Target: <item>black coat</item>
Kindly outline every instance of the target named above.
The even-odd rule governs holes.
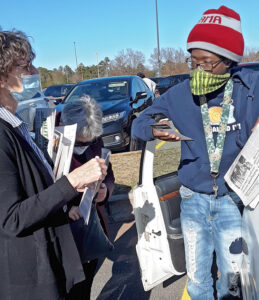
[[[0,300],[46,300],[59,299],[76,283],[84,279],[83,271],[80,260],[67,219],[63,211],[62,207],[78,194],[70,184],[65,176],[53,184],[53,180],[45,167],[31,147],[23,137],[18,129],[13,127],[0,118]]]

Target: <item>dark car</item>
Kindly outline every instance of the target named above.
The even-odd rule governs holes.
[[[44,94],[50,100],[58,100],[60,101],[64,99],[64,98],[71,90],[75,85],[76,84],[61,84],[59,85],[54,85],[50,86],[45,89]]]
[[[61,104],[57,105],[57,111],[62,110],[62,106],[69,102],[79,100],[84,95],[88,95],[95,100],[101,105],[103,112],[103,137],[104,146],[114,151],[119,151],[127,148],[130,150],[137,150],[141,148],[141,142],[137,140],[131,139],[131,126],[132,122],[142,111],[153,103],[154,97],[153,93],[149,89],[141,78],[137,76],[121,76],[117,77],[111,77],[92,79],[84,81],[78,83],[65,98]]]
[[[259,71],[259,62],[245,62],[243,63],[239,63],[237,67],[238,69],[245,68],[251,69],[257,71]]]
[[[155,94],[157,98],[159,96],[166,92],[169,88],[175,85],[184,80],[189,78],[189,74],[187,73],[185,74],[181,74],[173,75],[165,77],[153,77],[149,79],[153,80],[157,85]]]

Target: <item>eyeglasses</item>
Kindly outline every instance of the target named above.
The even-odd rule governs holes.
[[[86,142],[75,141],[74,147],[81,147],[90,146],[96,143],[97,141],[95,138],[94,140]]]
[[[195,69],[199,67],[201,70],[206,71],[212,71],[219,63],[223,61],[223,59],[219,59],[219,60],[215,62],[211,62],[197,63],[190,58],[192,57],[190,57],[186,59],[186,63],[187,63],[189,69]]]

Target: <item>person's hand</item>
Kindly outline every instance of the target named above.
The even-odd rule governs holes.
[[[258,117],[255,123],[253,128],[252,129],[252,133],[255,129],[255,128],[259,123],[259,117]]]
[[[154,137],[155,137],[161,140],[166,141],[174,142],[176,141],[180,141],[180,137],[177,136],[173,134],[169,133],[165,131],[161,131],[157,129],[153,128],[153,133]],[[162,121],[156,124],[166,124],[170,126],[168,121],[164,120],[166,121]]]
[[[99,190],[97,192],[96,202],[98,203],[104,201],[106,197],[107,192],[107,188],[106,184],[102,183],[101,184]]]
[[[71,209],[70,209],[68,214],[70,219],[73,219],[71,220],[75,221],[81,218],[82,216],[81,214],[78,206],[72,206]]]
[[[100,158],[94,158],[89,161],[81,166],[77,168],[68,174],[67,177],[71,185],[79,192],[83,192],[86,187],[91,188],[92,188],[91,183],[100,180],[102,181],[105,177],[107,173],[107,167],[105,163],[105,160]]]

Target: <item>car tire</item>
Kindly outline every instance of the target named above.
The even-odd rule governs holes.
[[[142,150],[144,144],[144,140],[143,142],[142,140],[131,137],[129,147],[129,151],[135,151]]]

